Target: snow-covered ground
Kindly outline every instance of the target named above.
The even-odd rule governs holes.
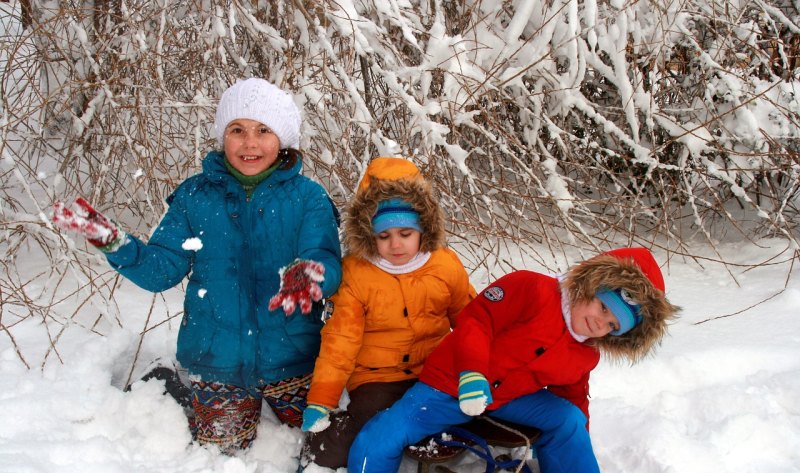
[[[761,249],[732,244],[718,246],[726,261],[748,264],[761,261],[774,263],[750,270],[706,261],[684,261],[673,255],[665,269],[669,300],[683,307],[682,317],[674,324],[656,356],[633,366],[602,363],[593,375],[591,413],[593,440],[602,470],[607,473],[800,472],[800,318],[800,268],[782,240],[768,240]],[[58,355],[50,354],[46,363],[25,368],[7,332],[0,335],[0,473],[79,473],[156,472],[293,473],[296,468],[301,432],[278,424],[271,412],[265,408],[257,440],[251,449],[231,458],[192,443],[180,406],[162,393],[160,381],[137,382],[130,393],[121,389],[128,377],[142,324],[136,319],[149,313],[152,296],[126,282],[114,295],[122,311],[125,323],[102,336],[73,326],[57,341]],[[174,355],[175,323],[148,332],[139,360]],[[49,347],[41,345],[39,353],[31,354],[31,343],[41,339],[41,322],[31,318],[13,328],[16,346],[25,347],[28,362],[42,356]],[[484,466],[468,453],[450,468],[463,473],[484,472]],[[176,288],[164,294],[179,311],[181,294]],[[403,462],[402,473],[415,472],[414,464]],[[486,280],[472,280],[478,289],[485,286]],[[667,255],[656,252],[659,261],[665,261]],[[32,254],[31,269],[35,271],[37,262]],[[705,256],[717,259],[710,249]],[[134,370],[145,369],[140,361]]]

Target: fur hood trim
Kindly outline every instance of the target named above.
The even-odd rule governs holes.
[[[591,300],[599,289],[625,289],[634,300],[640,304],[641,323],[621,336],[609,335],[590,341],[612,360],[619,360],[626,357],[632,364],[651,354],[667,332],[669,322],[675,318],[680,308],[671,304],[666,298],[663,275],[651,252],[643,248],[623,248],[596,256],[571,268],[567,274],[564,284],[570,295],[570,304],[583,300]]]
[[[421,236],[420,252],[431,252],[445,246],[445,233],[443,215],[431,186],[423,177],[416,166],[411,161],[401,158],[380,157],[375,159],[369,164],[356,193],[345,211],[344,220],[344,235],[343,240],[347,253],[367,259],[373,259],[379,257],[373,233],[372,219],[376,212],[378,203],[389,198],[400,198],[410,203],[420,216],[420,224],[423,229]]]

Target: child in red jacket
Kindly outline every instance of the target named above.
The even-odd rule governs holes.
[[[625,248],[598,255],[570,269],[565,276],[557,278],[529,271],[517,271],[503,277],[488,287],[459,314],[459,323],[428,358],[417,384],[389,409],[376,416],[362,429],[350,451],[347,471],[366,473],[395,473],[399,467],[404,447],[482,413],[498,419],[539,428],[542,434],[536,444],[541,473],[570,473],[599,472],[588,432],[588,383],[590,371],[597,366],[601,351],[613,359],[626,358],[634,363],[651,352],[666,332],[668,322],[680,309],[666,300],[664,281],[659,266],[649,251],[641,248]]]

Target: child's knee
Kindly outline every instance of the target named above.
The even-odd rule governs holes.
[[[587,419],[585,415],[578,407],[575,406],[570,409],[568,409],[564,423],[568,428],[576,430],[586,430],[587,426]]]
[[[368,444],[370,452],[390,453],[394,450],[402,449],[405,436],[401,425],[395,425],[382,417],[385,412],[380,413],[366,424],[357,435],[354,444],[359,443]]]
[[[588,436],[587,423],[587,418],[581,410],[575,406],[571,405],[569,409],[564,409],[561,413],[562,417],[552,433],[555,440],[560,441],[565,441],[577,437]]]
[[[399,464],[405,444],[406,436],[401,425],[391,422],[381,421],[380,417],[384,417],[387,411],[383,411],[364,426],[357,436],[350,449],[348,459],[348,471],[391,471],[395,464]],[[365,462],[369,464],[369,469],[363,469]]]

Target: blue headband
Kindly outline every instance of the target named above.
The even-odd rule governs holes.
[[[601,289],[596,293],[596,297],[614,314],[619,323],[619,328],[610,332],[611,335],[616,336],[622,335],[637,326],[643,320],[639,312],[641,307],[632,300],[624,289],[608,290],[610,289]]]
[[[410,203],[398,198],[391,198],[383,201],[379,203],[376,214],[372,218],[373,233],[378,234],[392,228],[412,228],[422,233],[419,214]]]

